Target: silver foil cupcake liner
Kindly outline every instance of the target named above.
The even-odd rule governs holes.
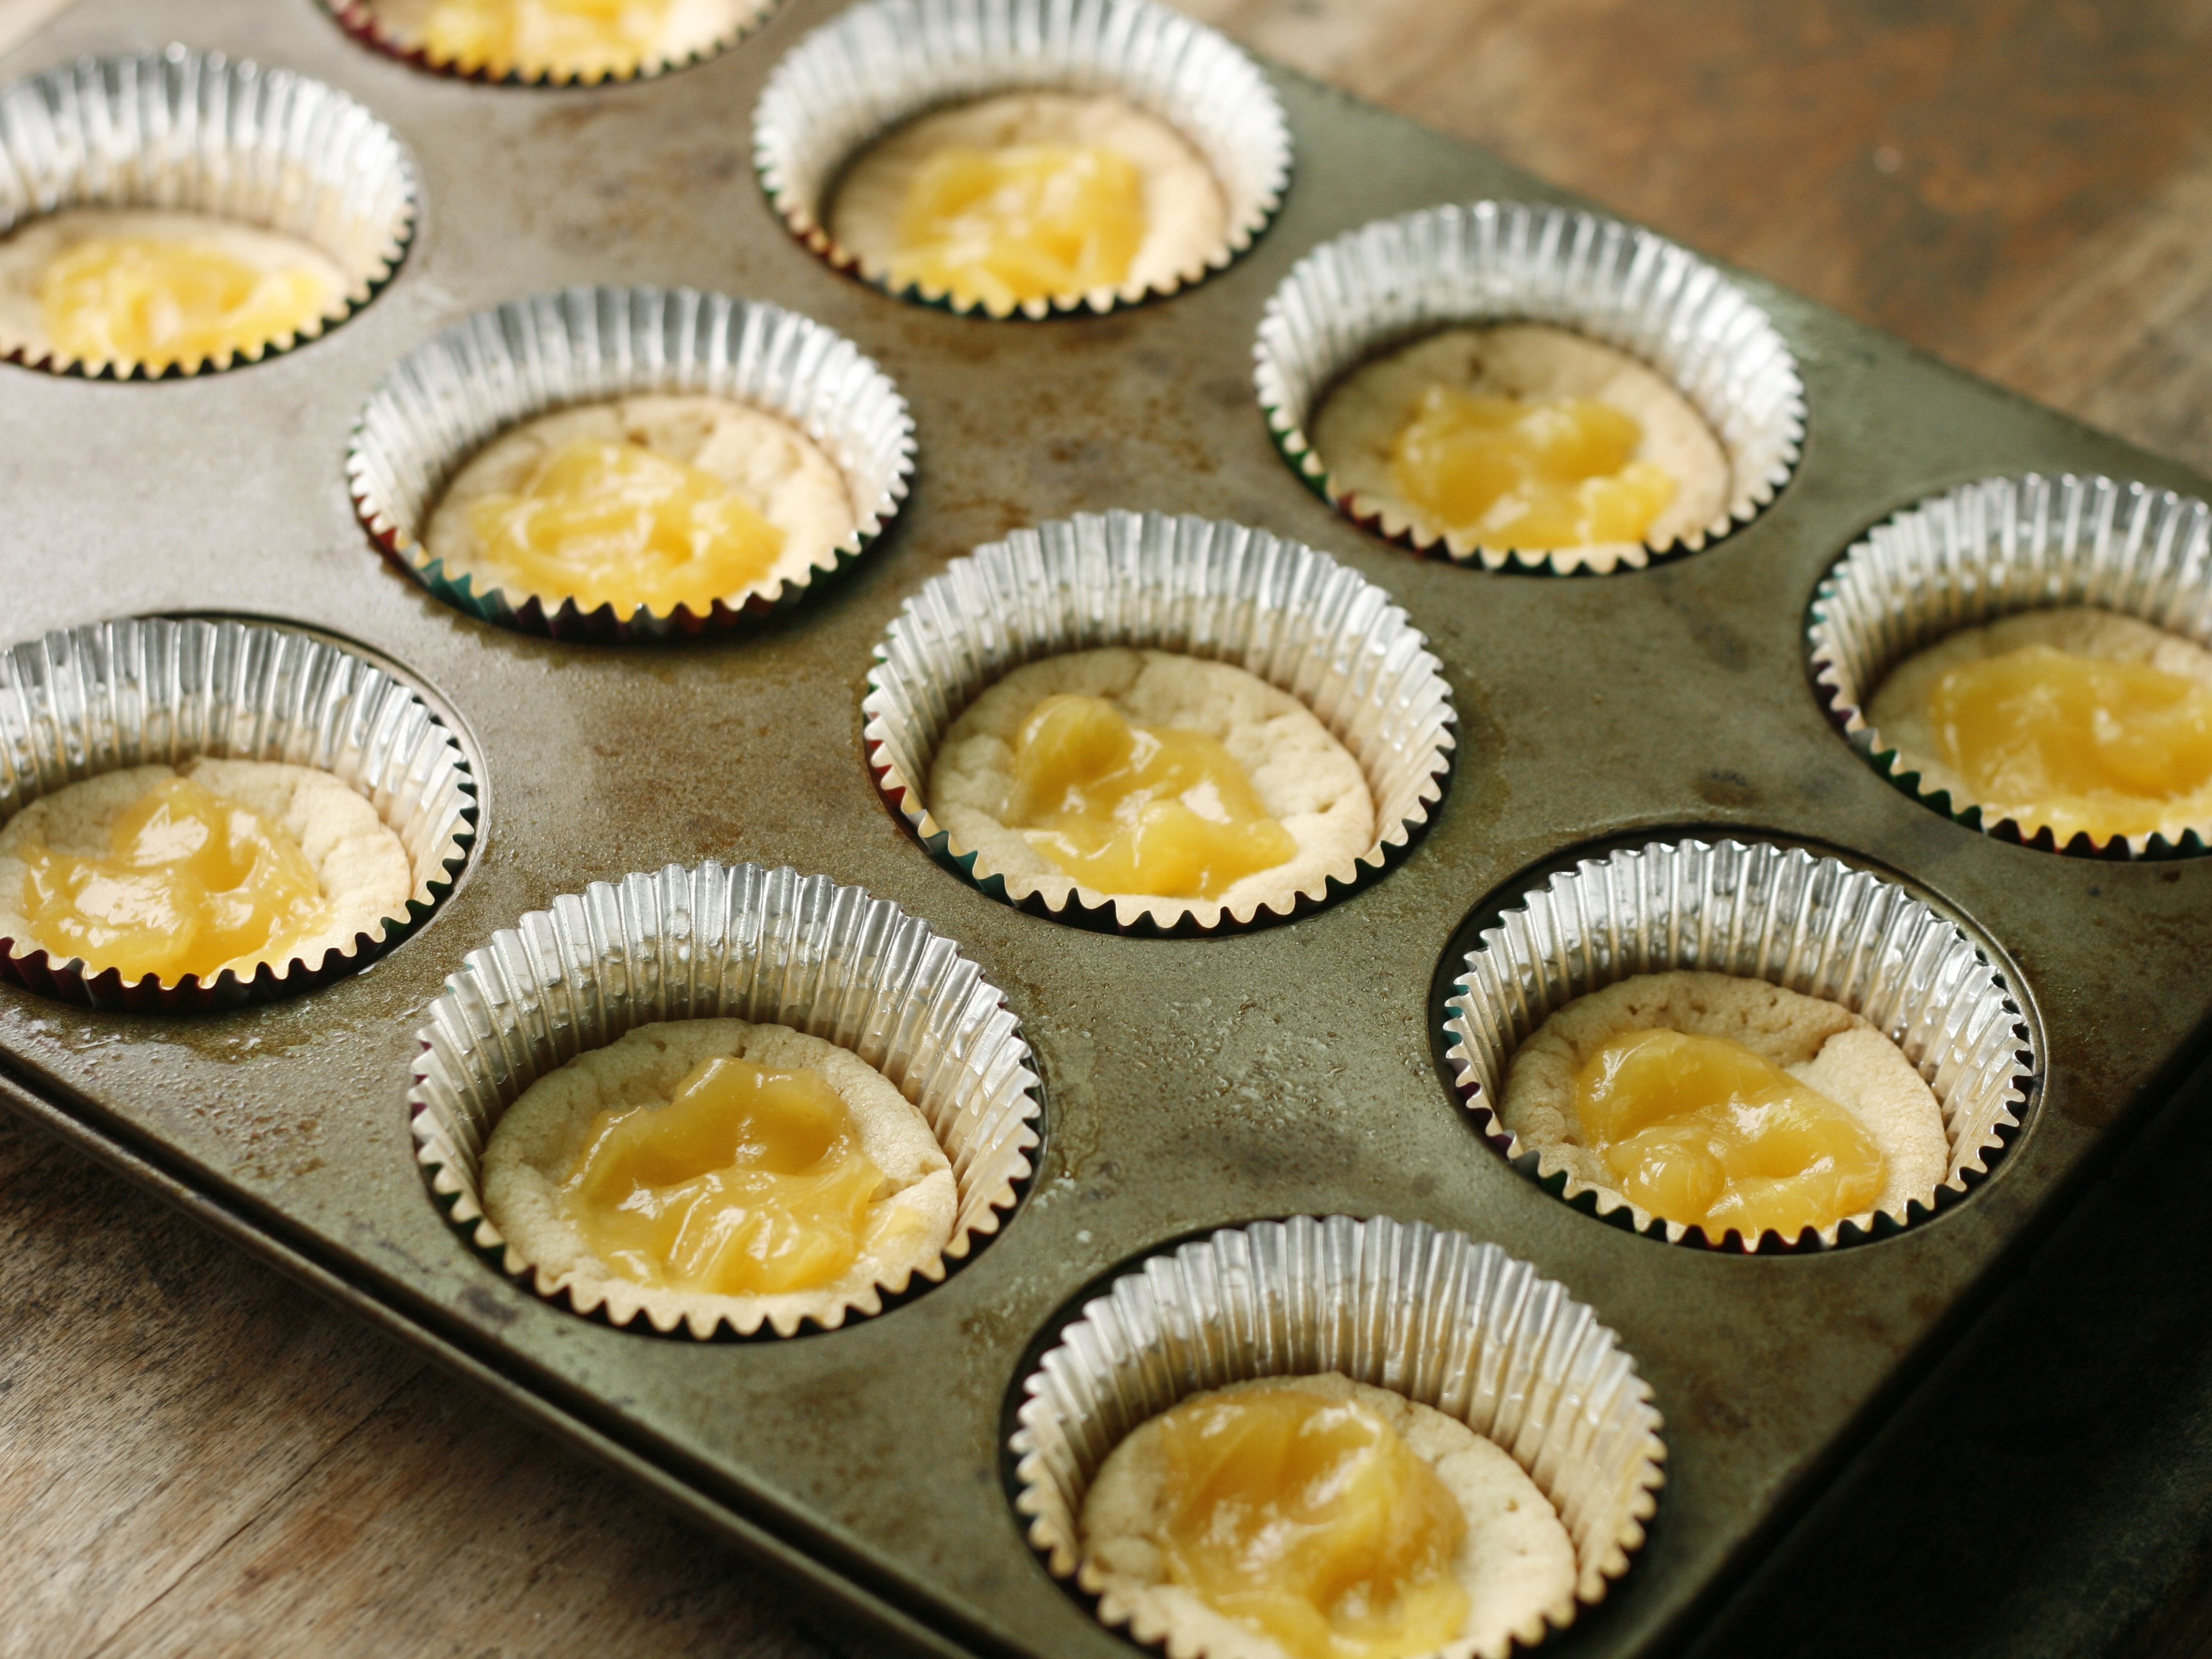
[[[2039,1073],[2027,1018],[2002,975],[1962,928],[1892,882],[1835,859],[1771,843],[1687,840],[1645,845],[1584,860],[1521,894],[1468,955],[1444,1026],[1455,1084],[1483,1135],[1522,1171],[1577,1206],[1667,1241],[1734,1249],[1739,1233],[1709,1239],[1701,1229],[1656,1217],[1615,1191],[1583,1183],[1549,1152],[1528,1146],[1498,1116],[1513,1054],[1552,1014],[1577,999],[1632,975],[1695,969],[1759,980],[1838,1004],[1866,1019],[1899,1048],[1929,1086],[1942,1113],[1950,1163],[1928,1206],[1915,1200],[1903,1214],[1877,1213],[1867,1227],[1845,1219],[1817,1233],[1821,1247],[1888,1235],[1963,1197],[1989,1170],[2021,1125]],[[1740,1248],[1772,1250],[1798,1244],[1769,1231]]]
[[[1149,1258],[1086,1305],[1019,1385],[1018,1426],[1007,1444],[1015,1461],[1016,1510],[1053,1574],[1097,1596],[1099,1619],[1150,1644],[1168,1635],[1122,1601],[1085,1553],[1079,1521],[1087,1488],[1110,1452],[1138,1425],[1190,1395],[1258,1377],[1334,1373],[1395,1392],[1461,1421],[1511,1455],[1555,1508],[1573,1544],[1577,1571],[1574,1601],[1548,1614],[1548,1628],[1562,1628],[1627,1570],[1656,1506],[1665,1450],[1650,1389],[1614,1334],[1562,1287],[1492,1245],[1417,1223],[1336,1217],[1267,1221],[1227,1230]]]
[[[89,59],[22,80],[0,91],[0,238],[40,216],[73,208],[190,210],[295,235],[334,260],[348,281],[343,305],[301,332],[254,351],[154,369],[134,362],[86,360],[0,338],[7,359],[52,372],[119,379],[179,377],[269,359],[320,335],[364,307],[396,272],[414,231],[419,187],[415,162],[388,126],[349,97],[315,80],[173,45],[163,52]]]
[[[468,956],[429,1009],[409,1100],[417,1155],[435,1199],[464,1237],[538,1294],[611,1322],[710,1339],[723,1322],[678,1314],[651,1290],[603,1300],[532,1266],[483,1212],[479,1182],[482,1155],[502,1113],[534,1083],[582,1053],[605,1047],[635,1027],[661,1021],[722,1017],[787,1026],[846,1048],[886,1076],[927,1118],[951,1164],[959,1200],[951,1238],[942,1257],[920,1273],[933,1283],[997,1230],[1030,1174],[1042,1115],[1029,1049],[1000,994],[952,942],[888,901],[789,869],[708,863],[597,884],[527,915]],[[872,1287],[829,1322],[877,1313],[898,1284]]]
[[[1338,380],[1370,356],[1451,325],[1527,320],[1570,329],[1638,358],[1680,391],[1717,437],[1731,466],[1730,499],[1717,518],[1668,546],[1644,545],[1621,561],[1627,568],[1695,551],[1756,517],[1785,484],[1797,460],[1806,419],[1803,388],[1791,351],[1768,317],[1718,269],[1650,231],[1589,212],[1537,203],[1484,201],[1430,209],[1368,225],[1312,250],[1299,261],[1267,302],[1255,342],[1257,394],[1279,453],[1316,493],[1364,528],[1413,550],[1468,562],[1569,574],[1587,568],[1577,550],[1506,550],[1426,536],[1398,513],[1354,494],[1332,475],[1309,436],[1309,423]]]
[[[773,305],[684,289],[579,288],[514,301],[476,314],[440,333],[389,369],[362,411],[344,464],[357,514],[378,547],[440,599],[483,621],[561,638],[655,640],[730,626],[795,603],[817,579],[856,561],[881,534],[905,498],[915,462],[914,428],[904,401],[885,374],[848,339],[808,318]],[[715,396],[743,402],[785,419],[824,452],[844,476],[860,516],[852,532],[817,558],[805,579],[760,586],[717,600],[703,616],[681,605],[665,616],[641,606],[624,617],[608,604],[586,612],[568,599],[550,612],[537,595],[521,599],[449,574],[422,543],[430,515],[447,481],[474,453],[509,427],[562,408],[647,392]]]
[[[903,122],[944,106],[1000,93],[1045,89],[1115,94],[1176,129],[1199,150],[1222,189],[1227,210],[1227,239],[1204,270],[1166,286],[1117,291],[1109,304],[1096,295],[1030,300],[1013,311],[986,313],[1030,317],[1109,309],[1170,294],[1234,262],[1267,227],[1287,187],[1292,144],[1282,106],[1259,66],[1222,34],[1153,0],[865,0],[808,36],[777,64],[754,112],[754,163],[772,206],[799,240],[828,261],[907,300],[969,313],[982,307],[911,285],[896,287],[830,236],[825,220],[842,170],[865,146]]]
[[[1382,589],[1314,549],[1231,522],[1115,511],[1028,528],[956,561],[909,599],[878,649],[863,705],[867,760],[886,799],[927,848],[994,897],[1056,920],[1124,933],[1209,933],[1278,922],[1327,904],[1388,868],[1425,826],[1449,775],[1455,718],[1449,689],[1422,635]],[[1039,658],[1109,646],[1156,648],[1230,663],[1297,698],[1358,762],[1375,803],[1376,838],[1358,860],[1280,908],[1261,906],[1240,915],[1215,902],[1112,897],[1078,887],[1054,899],[1028,879],[988,869],[932,815],[926,796],[929,769],[942,736],[969,702],[1011,670]]]
[[[563,71],[556,68],[464,64],[456,58],[434,54],[427,40],[392,21],[390,3],[380,5],[375,0],[321,0],[321,3],[346,33],[369,47],[421,70],[471,82],[520,86],[586,87],[621,84],[654,78],[708,61],[732,47],[760,26],[775,9],[780,0],[734,0],[726,25],[678,52],[646,60],[633,72],[613,74]]]
[[[2008,816],[1991,820],[1978,805],[1924,782],[1868,719],[1867,704],[1898,664],[1951,634],[2026,610],[2089,605],[2130,616],[2212,648],[2212,507],[2172,492],[2108,478],[2031,475],[1981,479],[1922,501],[1876,526],[1850,548],[1820,585],[1811,606],[1808,640],[1811,672],[1825,704],[1850,744],[1881,774],[1932,809],[1991,836],[2081,856],[2152,858],[2205,853],[2206,832],[2191,828],[2171,842],[2160,832],[2100,841],[2080,833],[2062,848],[2047,825],[2028,832]]]
[[[247,980],[228,969],[208,983],[190,975],[167,987],[154,975],[127,982],[114,968],[94,973],[82,959],[57,960],[31,940],[0,938],[0,975],[41,994],[104,1009],[178,1013],[264,1002],[313,988],[359,968],[407,936],[431,914],[464,869],[477,832],[477,785],[459,742],[414,691],[345,647],[278,625],[153,617],[89,625],[16,645],[0,659],[0,824],[40,798],[98,774],[204,756],[311,766],[336,775],[367,798],[405,849],[415,883],[404,912],[316,963],[294,958],[281,970],[264,963]]]

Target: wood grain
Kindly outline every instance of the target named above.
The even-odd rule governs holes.
[[[1785,7],[1745,0],[1186,0],[1187,8],[1308,72],[1481,143],[1604,204],[1881,325],[1950,360],[2175,457],[2212,470],[2212,3],[1820,0]],[[13,1570],[0,1606],[0,1656],[34,1659],[147,1654],[720,1654],[791,1659],[823,1652],[774,1585],[563,1449],[501,1418],[413,1359],[34,1131],[0,1118],[0,1551]],[[2174,1615],[2160,1653],[2212,1651],[2212,1624],[2199,1607]],[[53,9],[58,0],[0,0],[0,44]]]

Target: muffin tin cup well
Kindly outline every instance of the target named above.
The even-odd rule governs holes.
[[[807,37],[776,65],[754,114],[754,164],[774,210],[802,243],[830,263],[903,299],[962,312],[1031,318],[1114,309],[1173,294],[1234,263],[1267,227],[1287,187],[1292,146],[1281,104],[1258,66],[1224,35],[1153,0],[865,0]],[[1165,284],[1027,301],[1013,310],[996,310],[913,285],[896,286],[830,234],[829,205],[842,170],[866,146],[905,121],[945,106],[1002,93],[1045,89],[1116,94],[1182,132],[1211,167],[1226,203],[1226,240],[1206,265]]]
[[[247,980],[228,969],[207,983],[191,975],[168,986],[152,975],[127,982],[115,968],[94,972],[82,958],[56,959],[33,941],[0,937],[0,975],[44,994],[100,1008],[184,1014],[267,1001],[312,988],[354,970],[398,943],[429,916],[465,867],[477,830],[476,784],[459,744],[416,693],[345,647],[276,625],[151,617],[90,625],[17,645],[0,659],[0,824],[40,798],[100,773],[202,756],[307,765],[333,774],[367,798],[406,850],[415,884],[403,915],[384,918],[379,936],[365,933],[314,963],[295,957],[280,969],[264,963]]]
[[[710,863],[592,884],[581,895],[563,895],[469,954],[429,1009],[408,1098],[418,1158],[437,1202],[465,1238],[540,1296],[613,1323],[711,1339],[726,1322],[674,1309],[662,1292],[616,1285],[602,1299],[532,1265],[482,1210],[482,1155],[504,1110],[537,1080],[586,1051],[605,1047],[635,1027],[660,1021],[723,1017],[787,1026],[846,1048],[884,1074],[926,1116],[951,1162],[959,1196],[952,1237],[942,1256],[919,1273],[933,1284],[996,1231],[1030,1175],[1042,1111],[1029,1049],[1000,994],[952,942],[888,901],[789,869]],[[872,1286],[827,1322],[876,1315],[904,1281]],[[793,1335],[800,1321],[772,1319],[775,1335]]]
[[[1941,1108],[1951,1158],[1933,1207],[1956,1201],[1985,1175],[2023,1122],[2039,1068],[2026,1014],[1998,971],[1960,927],[1894,884],[1833,858],[1765,842],[1683,841],[1649,844],[1584,860],[1521,895],[1468,955],[1445,1024],[1454,1081],[1485,1138],[1524,1173],[1576,1206],[1670,1243],[1765,1251],[1796,1247],[1770,1231],[1748,1242],[1732,1229],[1723,1239],[1652,1214],[1617,1192],[1582,1182],[1549,1152],[1527,1146],[1498,1116],[1512,1054],[1550,1015],[1572,1000],[1633,975],[1696,969],[1768,981],[1857,1012],[1897,1044],[1929,1085]],[[1824,1248],[1891,1234],[1933,1213],[1916,1200],[1905,1212],[1834,1223],[1814,1236]]]
[[[483,83],[527,87],[580,87],[609,86],[654,78],[705,62],[731,48],[765,21],[780,0],[734,0],[720,26],[699,29],[696,39],[673,52],[642,62],[637,69],[622,73],[565,72],[548,66],[532,69],[490,63],[466,64],[455,55],[438,52],[421,33],[394,26],[388,15],[392,7],[370,0],[320,0],[343,31],[372,49],[428,72]],[[419,0],[406,9],[427,11],[428,0]],[[704,9],[696,0],[686,9]]]
[[[1787,483],[1797,460],[1806,419],[1803,388],[1792,353],[1768,317],[1719,270],[1653,232],[1589,212],[1533,202],[1483,201],[1431,208],[1361,227],[1305,254],[1268,300],[1255,341],[1257,394],[1279,452],[1314,491],[1361,527],[1414,550],[1470,563],[1565,574],[1592,569],[1580,550],[1501,550],[1425,534],[1396,510],[1352,492],[1331,473],[1309,437],[1310,422],[1336,382],[1367,358],[1450,325],[1526,320],[1558,325],[1614,347],[1645,363],[1683,394],[1719,440],[1731,468],[1728,507],[1709,524],[1668,545],[1642,545],[1612,568],[1633,568],[1696,551],[1756,517]]]
[[[193,211],[291,234],[322,250],[345,274],[343,303],[304,330],[253,351],[156,368],[131,361],[89,360],[0,337],[0,356],[48,372],[118,379],[180,378],[271,358],[318,337],[365,307],[397,271],[413,233],[419,189],[416,164],[390,128],[349,96],[303,76],[172,46],[164,51],[82,60],[0,89],[0,238],[42,215],[74,208]]]
[[[1146,1260],[1088,1304],[1019,1384],[1018,1426],[1007,1443],[1015,1464],[1015,1508],[1052,1574],[1099,1598],[1097,1616],[1146,1644],[1164,1642],[1168,1632],[1121,1599],[1084,1554],[1079,1520],[1086,1491],[1109,1453],[1139,1425],[1193,1394],[1257,1377],[1336,1372],[1434,1407],[1492,1440],[1514,1457],[1556,1509],[1574,1545],[1577,1571],[1574,1595],[1515,1639],[1530,1647],[1602,1598],[1642,1545],[1663,1478],[1661,1419],[1633,1361],[1591,1310],[1492,1244],[1391,1218],[1302,1217],[1231,1228]]]
[[[1905,659],[1951,634],[2033,609],[2090,605],[2134,617],[2212,647],[2212,506],[2172,492],[2101,477],[2028,475],[1982,479],[1921,501],[1875,527],[1852,545],[1818,586],[1808,631],[1811,675],[1828,711],[1852,746],[1881,774],[1931,809],[1996,837],[2081,856],[2141,859],[2203,854],[2212,842],[2212,823],[2100,841],[2083,832],[2061,848],[2048,825],[2028,830],[2008,816],[1991,819],[1980,806],[1926,783],[1870,722],[1866,708],[1888,673]]]
[[[344,466],[358,516],[379,548],[440,599],[482,620],[559,639],[658,641],[731,627],[797,603],[817,579],[850,565],[881,535],[906,496],[915,459],[914,426],[903,399],[885,374],[842,335],[777,306],[683,289],[599,287],[538,295],[479,313],[447,329],[395,364],[372,394],[352,436]],[[508,427],[562,408],[643,393],[708,395],[738,400],[781,417],[823,449],[845,477],[859,517],[854,528],[799,580],[763,583],[716,600],[704,615],[681,605],[665,616],[641,606],[623,617],[609,604],[585,612],[570,599],[550,611],[538,595],[517,596],[449,573],[423,543],[430,516],[447,481],[472,454]]]
[[[1455,741],[1451,692],[1422,635],[1382,589],[1314,549],[1231,522],[1115,511],[1028,528],[956,561],[909,599],[878,650],[863,706],[868,763],[885,798],[929,850],[996,898],[1058,921],[1129,933],[1219,933],[1281,921],[1330,902],[1384,871],[1425,826],[1447,781]],[[1257,904],[1243,914],[1216,902],[1113,896],[1057,879],[1049,884],[989,869],[933,817],[925,798],[930,768],[942,736],[969,702],[1013,668],[1040,658],[1109,646],[1159,649],[1231,663],[1299,699],[1359,763],[1375,803],[1377,837],[1363,854],[1281,908]]]

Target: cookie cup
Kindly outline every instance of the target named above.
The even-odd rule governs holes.
[[[364,656],[307,634],[267,623],[153,617],[122,620],[48,634],[0,655],[0,823],[69,784],[128,768],[204,757],[306,765],[332,775],[368,799],[406,853],[414,884],[404,911],[317,959],[259,965],[249,979],[227,969],[205,983],[192,975],[167,986],[155,975],[126,981],[116,968],[95,972],[81,958],[58,959],[31,940],[0,937],[0,975],[48,996],[105,1009],[183,1014],[263,1002],[312,988],[352,971],[404,939],[431,914],[464,869],[477,830],[477,783],[459,742],[419,696]]]
[[[0,337],[0,357],[51,373],[118,380],[182,378],[276,357],[336,326],[369,302],[396,272],[414,232],[420,187],[416,163],[390,128],[346,94],[292,72],[173,46],[163,51],[81,60],[0,89],[0,238],[46,215],[70,209],[190,210],[289,234],[317,247],[337,265],[345,283],[342,297],[309,325],[256,349],[154,368],[130,360],[88,359]]]
[[[772,207],[799,240],[832,264],[903,299],[966,313],[1030,318],[1108,311],[1170,295],[1234,263],[1267,227],[1286,190],[1292,149],[1284,110],[1261,69],[1224,35],[1153,0],[865,0],[805,38],[776,65],[754,113],[754,164]],[[1164,283],[1029,301],[998,310],[915,285],[897,286],[833,238],[825,222],[843,167],[871,143],[905,121],[943,106],[1000,93],[1035,90],[1115,94],[1178,131],[1206,162],[1225,200],[1225,240],[1204,265]]]
[[[1891,1235],[1962,1199],[1990,1170],[2023,1122],[2040,1073],[2029,1017],[1996,967],[1962,927],[1897,884],[1836,859],[1769,842],[1685,841],[1648,844],[1584,860],[1515,896],[1468,954],[1448,1004],[1446,1059],[1464,1104],[1486,1139],[1527,1176],[1579,1209],[1666,1242],[1745,1251],[1832,1247]],[[1632,975],[1692,968],[1760,981],[1835,1003],[1863,1018],[1898,1046],[1932,1091],[1942,1113],[1949,1162],[1929,1203],[1841,1221],[1787,1241],[1771,1231],[1750,1241],[1732,1229],[1722,1237],[1654,1215],[1619,1193],[1580,1181],[1548,1152],[1527,1145],[1499,1117],[1513,1054],[1553,1013],[1574,1000]]]
[[[878,647],[863,706],[867,760],[884,797],[928,850],[997,898],[1041,916],[1098,929],[1141,934],[1218,934],[1281,921],[1327,904],[1385,871],[1425,828],[1449,778],[1455,714],[1437,660],[1384,590],[1314,549],[1227,521],[1116,512],[1045,524],[976,550],[924,584]],[[1233,664],[1297,699],[1358,763],[1375,805],[1376,836],[1367,849],[1279,904],[1255,902],[1238,911],[1219,902],[1110,896],[1060,877],[1041,878],[994,871],[932,814],[924,793],[939,742],[964,707],[1012,669],[1042,658],[1107,646],[1153,648]]]
[[[612,74],[526,69],[489,63],[467,66],[453,56],[434,52],[427,44],[412,41],[404,29],[396,29],[371,0],[321,0],[325,8],[346,33],[375,51],[427,71],[479,83],[535,87],[580,87],[609,86],[654,78],[706,62],[728,50],[760,26],[774,11],[780,0],[735,0],[722,27],[701,31],[696,42],[643,62],[635,70]]]
[[[683,289],[597,287],[542,295],[477,313],[439,334],[390,368],[363,409],[344,465],[357,515],[378,548],[438,598],[478,619],[558,639],[658,641],[728,628],[797,603],[817,579],[850,565],[881,535],[906,496],[915,456],[913,421],[891,380],[848,340],[810,319],[770,304]],[[649,392],[733,398],[780,417],[819,447],[842,474],[856,514],[854,529],[794,579],[771,578],[715,600],[703,614],[682,605],[665,615],[641,606],[623,617],[609,603],[586,612],[571,598],[549,611],[542,597],[479,586],[470,574],[450,574],[423,543],[430,518],[446,486],[471,456],[510,427],[562,409]]]
[[[2100,839],[2081,831],[2061,846],[2048,824],[2028,829],[1924,780],[1870,722],[1866,706],[1898,664],[1952,634],[2031,610],[2090,605],[2130,617],[2212,648],[2212,506],[2166,490],[2100,477],[2027,475],[1983,479],[1927,499],[1884,521],[1852,545],[1816,589],[1808,632],[1810,671],[1819,696],[1848,742],[1877,772],[1931,809],[1990,836],[2077,856],[2138,860],[2203,854],[2212,844],[2212,823],[2185,823],[2148,834]]]
[[[918,1275],[933,1284],[997,1230],[1030,1173],[1042,1115],[1029,1051],[1000,994],[952,942],[888,901],[789,869],[708,863],[597,884],[527,915],[467,957],[430,1007],[408,1098],[417,1155],[435,1202],[471,1245],[539,1296],[613,1324],[708,1340],[722,1330],[793,1335],[803,1322],[768,1310],[742,1325],[681,1305],[692,1299],[650,1288],[547,1274],[508,1243],[482,1207],[483,1153],[503,1112],[536,1081],[584,1052],[605,1048],[633,1028],[659,1021],[726,1017],[787,1026],[847,1048],[885,1077],[926,1118],[951,1164],[958,1200],[950,1243]],[[818,1323],[823,1329],[881,1311],[884,1299],[910,1288],[906,1279],[873,1285]]]
[[[1677,390],[1718,438],[1731,473],[1725,509],[1706,525],[1665,545],[1637,545],[1608,569],[1632,568],[1696,551],[1756,517],[1785,484],[1798,459],[1806,416],[1802,385],[1790,349],[1765,313],[1717,268],[1650,231],[1589,212],[1538,203],[1486,201],[1428,209],[1365,226],[1312,250],[1296,264],[1267,303],[1255,343],[1257,395],[1279,452],[1310,489],[1362,528],[1414,550],[1471,564],[1565,574],[1595,570],[1581,550],[1499,550],[1423,532],[1395,508],[1351,490],[1332,474],[1310,440],[1309,424],[1340,379],[1366,360],[1450,325],[1521,321],[1548,324],[1578,333],[1636,357]]]
[[[1391,1218],[1301,1217],[1226,1229],[1146,1259],[1084,1307],[1017,1387],[1016,1429],[1008,1442],[1016,1511],[1053,1576],[1095,1597],[1099,1620],[1179,1659],[1197,1659],[1200,1650],[1176,1638],[1149,1608],[1131,1607],[1085,1553],[1078,1521],[1087,1490],[1108,1455],[1135,1427],[1188,1395],[1254,1378],[1335,1372],[1431,1406],[1509,1452],[1557,1510],[1575,1548],[1576,1589],[1511,1642],[1531,1647],[1602,1599],[1642,1544],[1663,1477],[1660,1417],[1632,1359],[1589,1308],[1492,1244]]]

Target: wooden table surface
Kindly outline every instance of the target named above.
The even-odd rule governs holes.
[[[1252,47],[1407,115],[1461,134],[1623,213],[1898,333],[1929,352],[2204,470],[2212,470],[2212,0],[1183,0]],[[0,1115],[0,1656],[19,1659],[121,1654],[723,1655],[792,1659],[829,1650],[788,1595],[620,1484],[44,1135]],[[2191,1573],[2170,1563],[2118,1613],[2129,1653],[2212,1654]],[[0,46],[58,7],[55,0],[0,0]],[[2081,1343],[2095,1320],[2053,1291],[2021,1318],[2067,1321]],[[2172,1389],[2201,1386],[2212,1368],[2177,1363],[2155,1407],[2197,1419]],[[1971,1619],[1916,1652],[1996,1652]],[[1924,1492],[1916,1525],[1941,1536],[1949,1496]],[[2208,1523],[2203,1498],[2165,1493],[2188,1526]]]

